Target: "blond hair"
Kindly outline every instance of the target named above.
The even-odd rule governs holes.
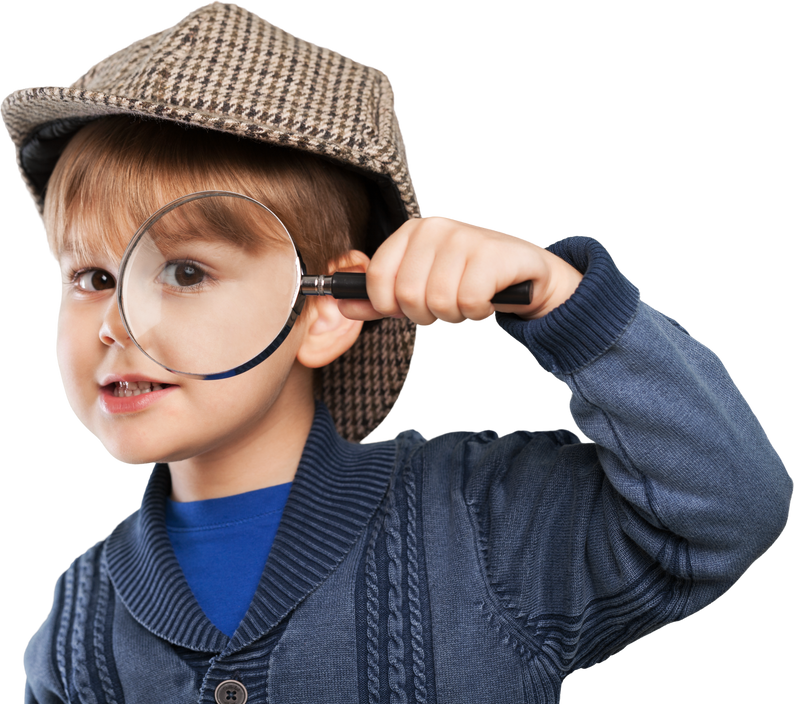
[[[369,204],[364,179],[351,171],[309,153],[271,145],[218,132],[157,120],[141,120],[124,116],[110,116],[90,122],[71,139],[55,167],[47,187],[44,208],[44,221],[50,247],[58,257],[66,248],[79,256],[98,251],[119,256],[139,225],[162,205],[188,193],[205,190],[236,191],[262,202],[278,215],[295,241],[310,273],[327,273],[327,263],[351,249],[365,249]]]

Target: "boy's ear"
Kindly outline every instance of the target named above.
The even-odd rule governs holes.
[[[308,301],[301,315],[304,327],[303,338],[297,354],[297,361],[307,368],[318,368],[328,365],[349,349],[356,341],[363,325],[363,321],[349,319],[341,314],[336,300],[330,296],[317,296]],[[351,250],[329,263],[327,271],[332,272],[340,271],[365,272],[370,261],[366,254],[357,250]]]

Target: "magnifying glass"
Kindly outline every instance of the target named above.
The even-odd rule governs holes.
[[[223,379],[240,374],[268,359],[288,336],[308,295],[330,295],[338,299],[367,299],[365,273],[338,272],[331,275],[307,275],[292,238],[281,221],[268,207],[245,195],[223,191],[203,191],[180,197],[161,208],[143,223],[130,242],[121,261],[117,297],[121,318],[131,339],[145,355],[172,373],[202,379]],[[510,287],[494,296],[493,303],[528,304],[531,299],[531,281]]]

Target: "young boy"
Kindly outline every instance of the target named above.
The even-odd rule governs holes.
[[[102,62],[70,90],[21,91],[5,100],[3,113],[65,276],[58,353],[69,400],[79,417],[116,457],[132,462],[158,461],[140,511],[76,562],[60,581],[52,614],[27,649],[28,701],[527,701],[557,701],[563,677],[600,660],[661,625],[686,616],[720,595],[772,541],[784,524],[791,481],[718,361],[675,324],[644,305],[598,243],[575,237],[545,251],[505,235],[444,220],[420,220],[384,76],[288,36],[237,7],[214,5]],[[309,302],[279,351],[262,365],[234,379],[202,382],[167,373],[139,354],[122,325],[114,299],[120,253],[134,230],[154,209],[185,193],[209,189],[237,191],[264,201],[285,221],[311,271],[366,270],[370,303]],[[376,445],[354,445],[381,421],[399,392],[412,347],[413,323],[485,318],[494,293],[525,279],[535,284],[531,305],[504,309],[499,322],[572,389],[576,422],[597,444],[580,445],[570,433],[454,434],[426,442],[412,432]]]

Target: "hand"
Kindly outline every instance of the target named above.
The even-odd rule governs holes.
[[[583,277],[579,272],[554,254],[523,240],[501,233],[447,219],[435,218],[410,219],[380,246],[366,269],[369,301],[338,301],[340,310],[346,317],[359,320],[370,320],[386,317],[406,317],[423,326],[438,319],[455,323],[468,319],[481,320],[498,311],[516,314],[525,319],[538,319],[568,300]],[[533,280],[533,297],[529,306],[495,305],[489,301],[497,293],[512,284]]]

